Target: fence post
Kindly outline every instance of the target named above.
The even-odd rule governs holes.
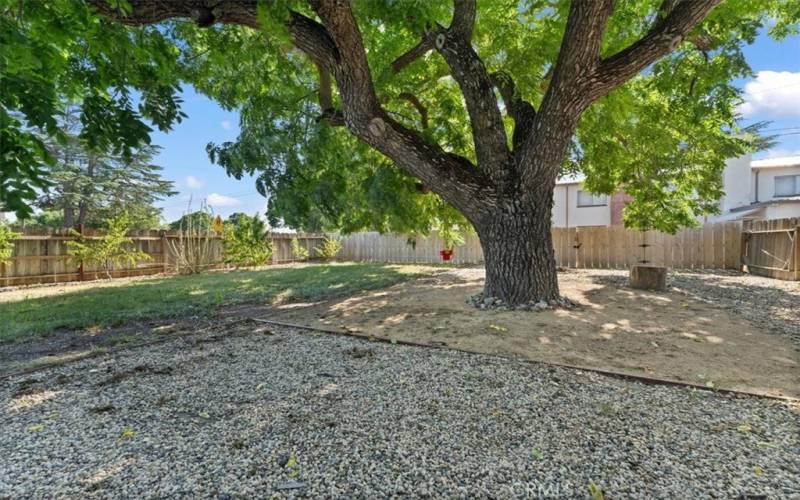
[[[165,275],[168,271],[168,254],[169,254],[167,238],[166,234],[166,230],[161,230],[162,266],[162,271]]]
[[[800,225],[795,227],[794,236],[794,260],[795,280],[800,281]]]
[[[81,261],[78,268],[78,281],[84,281],[85,278],[84,273],[84,263],[85,262]],[[84,225],[85,224],[81,223],[77,225],[77,230],[80,235],[84,235]]]

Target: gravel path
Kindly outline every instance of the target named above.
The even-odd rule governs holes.
[[[678,271],[669,272],[668,284],[671,289],[690,296],[698,300],[743,316],[756,325],[776,333],[788,335],[800,348],[800,282],[779,280],[731,271]],[[612,283],[617,286],[627,286],[628,270],[570,270],[570,273],[578,273]]]
[[[186,338],[0,381],[0,498],[101,497],[254,497],[287,496],[374,498],[389,496],[587,498],[592,484],[614,498],[735,497],[744,494],[783,498],[800,497],[800,417],[797,409],[773,401],[665,386],[650,386],[589,373],[520,363],[512,360],[388,344],[289,330],[262,330],[250,323],[246,334],[226,337]]]

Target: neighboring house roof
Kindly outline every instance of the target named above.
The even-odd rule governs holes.
[[[800,156],[791,156],[787,157],[782,157],[751,161],[751,168],[755,169],[762,168],[776,168],[787,167],[800,166]]]
[[[585,181],[585,176],[581,174],[575,175],[569,175],[559,178],[556,182],[557,186],[558,185],[579,184]]]
[[[752,216],[759,214],[765,210],[766,206],[758,206],[754,207],[750,206],[745,206],[743,207],[739,207],[732,209],[726,214],[718,217],[713,220],[716,222],[721,222],[733,220],[738,220],[747,217]]]
[[[790,197],[785,197],[777,198],[762,202],[755,202],[749,205],[734,208],[729,210],[730,213],[760,208],[772,205],[787,203],[796,203],[800,202],[800,196],[792,196]]]

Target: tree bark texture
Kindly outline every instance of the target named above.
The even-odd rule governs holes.
[[[551,231],[551,210],[553,199],[553,188],[545,182],[525,207],[511,201],[503,208],[490,211],[475,225],[484,254],[486,276],[483,296],[499,298],[511,305],[533,302],[557,300],[559,293]]]
[[[453,0],[453,20],[447,28],[437,24],[424,31],[418,44],[399,55],[387,70],[395,75],[430,51],[437,51],[447,64],[462,93],[469,118],[477,163],[445,150],[416,131],[396,121],[386,111],[377,97],[361,34],[352,10],[354,3],[340,0],[307,0],[317,19],[292,11],[287,26],[295,44],[319,68],[321,117],[333,126],[346,126],[352,134],[393,160],[400,167],[462,212],[475,228],[481,240],[486,261],[485,294],[513,304],[558,298],[558,286],[550,232],[553,191],[557,174],[584,110],[599,99],[675,48],[721,0],[665,0],[649,30],[640,39],[619,52],[604,58],[601,54],[604,31],[614,8],[614,0],[572,0],[558,59],[549,73],[548,87],[538,109],[518,95],[511,75],[498,70],[490,74],[471,41],[477,14],[477,0]],[[87,0],[101,13],[129,25],[143,25],[178,17],[191,18],[201,27],[220,22],[259,28],[256,0],[237,0],[165,2],[160,0],[129,0],[133,11],[124,17],[106,0]],[[515,122],[509,147],[495,88],[505,102],[505,111]],[[418,111],[424,128],[427,124],[427,110],[417,97],[410,101]],[[332,109],[331,79],[339,93],[342,109]],[[416,94],[410,88],[403,98]]]

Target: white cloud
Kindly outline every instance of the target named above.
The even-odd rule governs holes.
[[[755,80],[747,83],[744,88],[744,101],[739,108],[739,112],[746,117],[756,116],[760,118],[771,117],[800,117],[800,72],[791,72],[759,71]]]
[[[194,176],[190,175],[188,176],[187,176],[185,180],[186,184],[189,188],[198,188],[203,187],[205,183],[201,180]]]
[[[216,207],[235,206],[241,203],[238,199],[216,193],[213,193],[208,196],[206,200],[209,205]]]
[[[231,121],[225,120],[221,122],[221,127],[226,130],[227,130],[231,129],[232,125]]]
[[[800,156],[800,150],[776,149],[767,150],[763,157],[758,159],[766,159],[787,157]]]

